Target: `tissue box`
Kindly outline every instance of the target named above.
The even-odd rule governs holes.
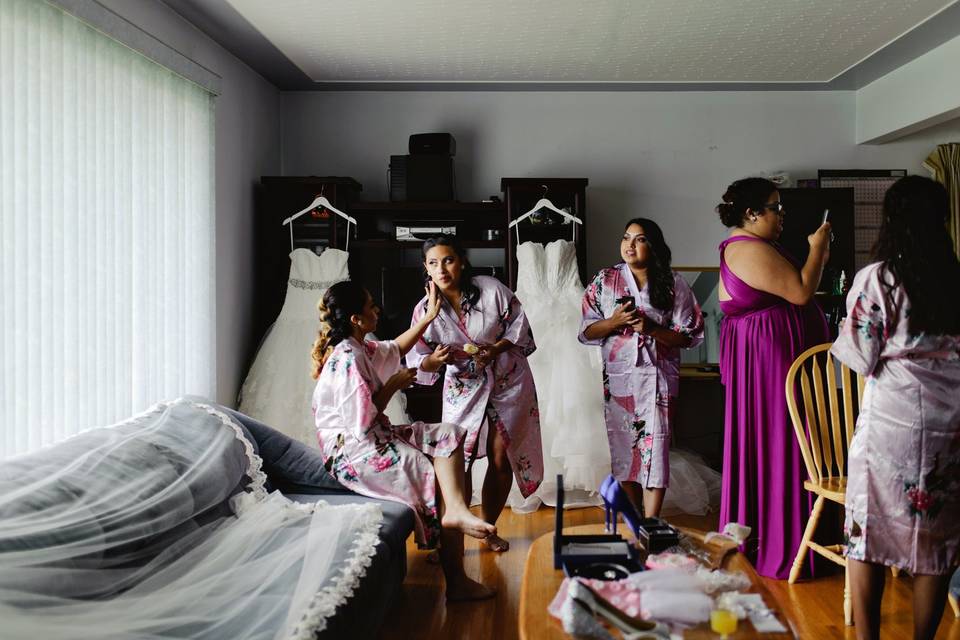
[[[563,530],[563,513],[564,495],[562,475],[557,475],[556,519],[554,541],[554,568],[563,570],[566,576],[575,575],[577,571],[591,564],[618,565],[631,573],[642,570],[635,547],[618,534],[574,535],[564,535]]]

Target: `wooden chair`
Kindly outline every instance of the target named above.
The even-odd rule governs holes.
[[[822,545],[811,541],[827,499],[844,506],[846,486],[846,455],[852,438],[864,388],[864,379],[858,373],[854,382],[849,367],[840,364],[840,387],[842,391],[842,414],[841,400],[838,396],[837,371],[834,360],[829,352],[831,344],[821,344],[805,351],[794,361],[786,377],[786,394],[789,412],[809,477],[803,484],[804,488],[817,496],[810,515],[788,579],[792,585],[798,578],[809,549],[847,569],[842,544]],[[852,609],[849,590],[849,577],[845,576],[844,613],[845,624],[852,625]],[[802,414],[797,400],[802,401]]]
[[[954,573],[951,579],[948,592],[948,600],[956,618],[960,618],[960,599],[957,598],[960,596],[960,569],[957,569]]]

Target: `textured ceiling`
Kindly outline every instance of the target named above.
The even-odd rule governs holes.
[[[481,2],[466,0],[226,0],[314,82],[827,82],[952,4],[954,0],[626,0],[489,0]]]

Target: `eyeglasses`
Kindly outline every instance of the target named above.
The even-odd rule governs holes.
[[[781,201],[775,201],[777,202],[766,203],[763,207],[763,209],[768,209],[773,211],[777,213],[782,213],[784,209]]]

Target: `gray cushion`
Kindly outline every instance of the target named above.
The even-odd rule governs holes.
[[[287,497],[298,502],[308,503],[322,500],[332,505],[358,503],[375,503],[380,505],[383,516],[383,522],[379,534],[380,538],[389,544],[392,553],[406,552],[406,541],[414,527],[414,512],[408,505],[398,502],[371,498],[352,493],[338,493],[324,495],[286,494]]]
[[[250,417],[236,411],[223,408],[238,420],[255,441],[263,462],[263,470],[267,475],[272,487],[284,493],[311,494],[324,494],[332,492],[349,492],[324,468],[324,460],[320,452]]]

